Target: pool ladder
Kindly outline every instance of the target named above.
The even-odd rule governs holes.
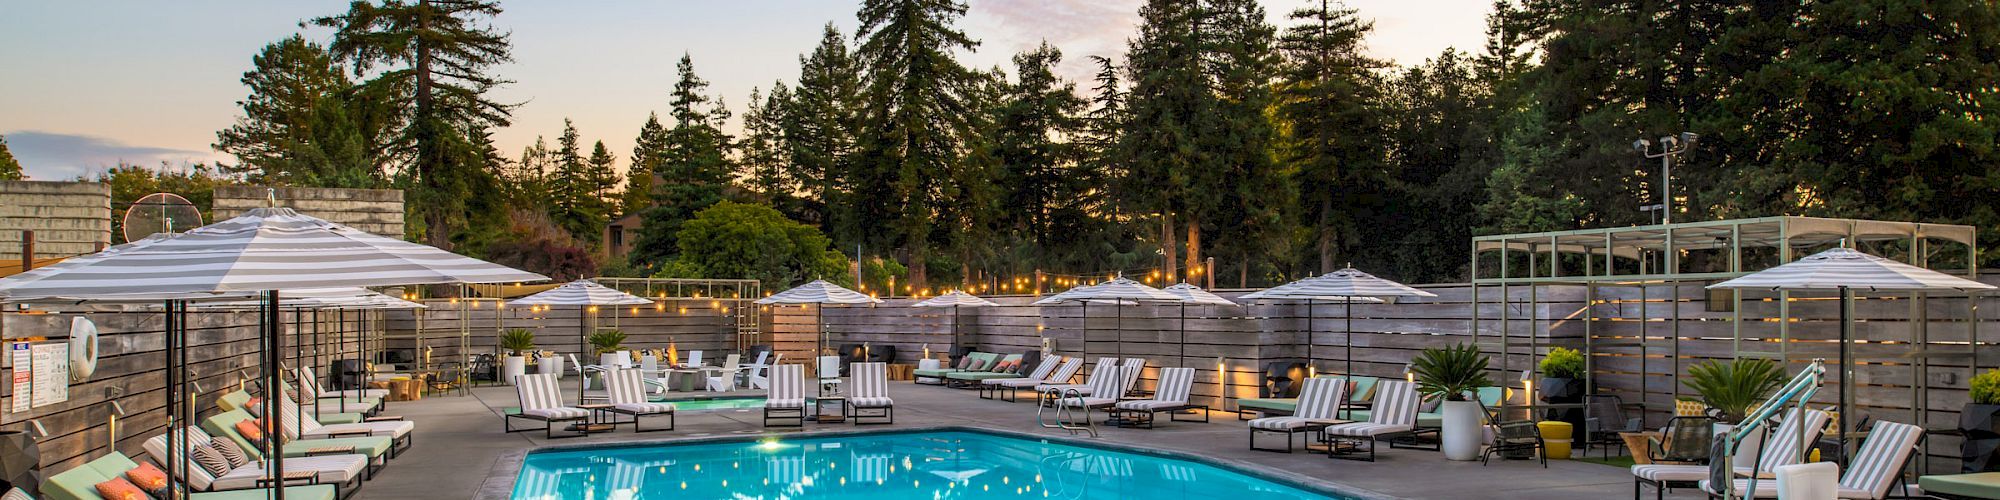
[[[1044,428],[1061,429],[1067,431],[1073,436],[1084,431],[1094,438],[1099,436],[1089,415],[1090,411],[1084,404],[1081,392],[1072,388],[1051,389],[1044,394],[1047,404],[1038,405],[1036,416],[1037,424]],[[1077,422],[1073,408],[1083,408],[1083,414],[1080,426]],[[1046,413],[1052,405],[1054,408],[1055,420],[1053,424],[1048,421]],[[1074,404],[1065,404],[1065,399],[1072,399]]]

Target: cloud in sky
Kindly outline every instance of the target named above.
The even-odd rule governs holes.
[[[1094,55],[1120,59],[1125,51],[1127,38],[1134,36],[1140,20],[1138,9],[1143,2],[1139,0],[993,0],[975,3],[964,20],[968,33],[983,40],[975,58],[978,70],[996,64],[1012,71],[1011,55],[1032,50],[1044,41],[1063,50],[1064,59],[1057,73],[1084,86],[1096,69],[1087,57]]]
[[[26,130],[4,133],[9,150],[23,166],[30,180],[68,180],[125,163],[155,167],[163,162],[174,165],[197,162],[212,162],[226,157],[215,152],[127,144],[114,140],[95,136]]]

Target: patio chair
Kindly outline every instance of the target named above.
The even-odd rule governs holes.
[[[816,366],[816,370],[819,387],[819,395],[841,394],[841,369],[839,356],[818,356]]]
[[[1647,448],[1644,452],[1649,462],[1665,464],[1679,463],[1704,464],[1708,462],[1709,445],[1713,439],[1714,418],[1706,415],[1697,416],[1677,416],[1670,419],[1658,439],[1648,437]]]
[[[1850,500],[1877,500],[1889,498],[1893,487],[1904,482],[1902,490],[1909,490],[1902,473],[1924,437],[1924,431],[1917,426],[1887,421],[1876,421],[1863,444],[1842,475],[1836,493],[1838,498]],[[1778,488],[1775,479],[1760,479],[1754,492],[1749,491],[1749,479],[1733,479],[1731,491],[1744,498],[1778,498]],[[1704,479],[1698,485],[1712,499],[1720,495],[1710,480]]]
[[[1345,399],[1346,382],[1332,378],[1308,378],[1304,382],[1294,415],[1256,418],[1248,422],[1250,433],[1249,441],[1251,450],[1292,453],[1297,435],[1318,430],[1335,423],[1339,408]],[[1283,448],[1260,448],[1256,446],[1257,435],[1266,433],[1284,433],[1288,445]]]
[[[638,369],[643,383],[654,394],[663,394],[671,390],[666,380],[670,373],[661,369],[659,364],[661,357],[650,356],[642,356]]]
[[[1603,446],[1605,450],[1604,456],[1609,459],[1612,450],[1623,446],[1623,441],[1619,434],[1640,432],[1644,430],[1643,418],[1627,414],[1628,405],[1624,403],[1620,396],[1611,394],[1593,394],[1585,396],[1586,413],[1582,437],[1586,455],[1590,447]]]
[[[1131,396],[1143,396],[1149,393],[1139,389],[1137,381],[1141,376],[1147,364],[1146,358],[1126,358],[1121,367],[1127,369],[1122,373],[1126,380],[1122,383],[1123,391],[1115,397]]]
[[[1170,421],[1180,421],[1175,416],[1192,409],[1204,417],[1198,422],[1209,423],[1207,405],[1190,404],[1190,394],[1195,372],[1195,368],[1177,367],[1160,369],[1160,378],[1153,398],[1146,400],[1120,401],[1113,405],[1112,417],[1127,426],[1152,428],[1157,414],[1163,412],[1168,414]]]
[[[286,459],[281,475],[310,472],[312,483],[334,485],[337,498],[348,498],[360,489],[369,458],[358,454],[334,454]],[[199,464],[189,455],[180,455],[186,466],[186,475],[181,478],[191,491],[224,491],[260,488],[272,482],[288,483],[294,479],[268,478],[263,462],[247,462],[240,465],[230,463],[224,473],[216,474]],[[182,427],[169,432],[177,432],[176,447],[184,441],[190,449],[212,445],[213,438],[196,428]],[[163,433],[146,440],[142,446],[155,463],[167,464],[167,434]],[[180,467],[162,466],[171,473]]]
[[[386,466],[388,459],[394,456],[395,446],[393,438],[381,436],[357,436],[351,437],[316,439],[298,442],[285,448],[284,457],[291,458],[335,453],[342,454],[360,454],[369,457],[368,469],[369,478]],[[256,442],[249,439],[235,427],[242,422],[248,421],[256,425],[254,417],[241,410],[230,410],[209,417],[201,421],[200,428],[213,439],[227,439],[238,445],[251,460],[263,460],[263,455]]]
[[[557,422],[570,422],[581,424],[589,417],[589,411],[581,408],[571,407],[564,404],[555,374],[528,374],[519,378],[516,388],[520,404],[520,412],[503,415],[503,429],[508,433],[532,430],[532,427],[518,430],[511,428],[511,420],[517,418],[543,422],[546,438],[554,439],[552,432]],[[584,435],[583,429],[579,426],[577,435]]]
[[[1086,379],[1084,384],[1045,384],[1034,386],[1037,392],[1044,395],[1054,392],[1076,391],[1079,395],[1092,396],[1098,380],[1102,377],[1115,373],[1124,378],[1123,372],[1117,368],[1122,367],[1115,358],[1100,358]]]
[[[1411,432],[1416,428],[1419,404],[1422,399],[1411,382],[1400,380],[1389,380],[1378,383],[1372,404],[1369,421],[1348,423],[1325,426],[1321,430],[1322,437],[1329,443],[1329,457],[1334,458],[1348,458],[1373,462],[1376,457],[1376,449],[1383,438]],[[1365,459],[1348,452],[1357,451],[1361,443],[1368,443],[1368,452]]]
[[[802,365],[774,365],[772,369],[771,388],[767,397],[763,413],[763,424],[769,428],[774,420],[789,420],[794,422],[787,426],[802,427],[805,415],[805,396],[803,390],[804,379]]]
[[[1011,393],[1014,387],[1031,387],[1045,383],[1057,370],[1059,366],[1067,365],[1078,358],[1065,358],[1058,356],[1044,359],[1033,371],[1022,377],[997,379],[981,380],[979,397],[983,399],[993,399],[1003,392]]]
[[[1481,456],[1482,466],[1489,465],[1491,457],[1498,455],[1504,458],[1519,456],[1522,452],[1537,457],[1544,468],[1548,467],[1547,461],[1546,444],[1539,430],[1538,422],[1534,419],[1516,420],[1506,420],[1498,408],[1490,407],[1480,402],[1481,413],[1485,421],[1488,442]]]
[[[630,416],[634,432],[667,431],[674,430],[676,423],[676,407],[671,403],[655,403],[648,400],[644,393],[643,375],[639,370],[629,369],[609,370],[605,375],[610,406],[597,409],[609,413]],[[640,423],[642,417],[665,415],[670,423],[663,429],[642,429]],[[615,427],[619,422],[613,419],[610,423]]]
[[[572,367],[579,375],[584,393],[582,399],[586,402],[593,400],[604,400],[608,397],[601,393],[590,393],[593,375],[600,375],[608,369],[601,365],[589,365],[581,364],[575,354],[566,354]]]
[[[1796,464],[1801,453],[1793,451],[1801,448],[1800,425],[1805,425],[1805,443],[1817,442],[1831,416],[1828,412],[1816,410],[1804,410],[1805,419],[1801,422],[1801,408],[1794,408],[1775,430],[1764,435],[1761,456],[1754,469],[1739,467],[1734,471],[1738,474],[1770,473],[1780,466]],[[1709,465],[1644,464],[1630,466],[1634,479],[1634,500],[1641,498],[1641,485],[1652,485],[1656,491],[1656,498],[1663,498],[1666,488],[1696,486],[1701,481],[1709,479]],[[1728,457],[1711,456],[1710,460],[1729,460]],[[1737,453],[1758,452],[1747,447]],[[1705,447],[1709,443],[1700,443]]]
[[[104,500],[96,488],[96,484],[127,476],[127,472],[140,465],[122,453],[112,451],[106,455],[48,477],[41,485],[40,493],[46,500]],[[334,500],[339,497],[339,490],[333,485],[325,484],[286,486],[283,491],[289,500]],[[242,500],[248,498],[264,498],[261,493],[233,491],[191,491],[183,498],[189,500]],[[186,481],[176,481],[181,487],[185,488]],[[30,498],[23,492],[21,498]]]
[[[373,388],[363,389],[327,390],[318,382],[313,369],[301,366],[292,370],[298,384],[301,395],[311,399],[330,398],[386,398],[390,392],[386,389],[377,389]]]
[[[755,389],[769,389],[771,369],[782,361],[784,353],[777,353],[768,364],[761,366],[753,367],[748,373],[748,385]]]
[[[868,423],[894,423],[893,409],[894,403],[887,390],[886,363],[880,362],[863,362],[849,365],[853,378],[853,393],[848,399],[845,406],[849,418],[857,425]],[[862,422],[863,417],[886,419],[881,422]]]
[[[391,437],[396,445],[391,454],[398,455],[412,446],[414,423],[397,417],[393,420],[383,419],[373,419],[357,423],[341,424],[323,424],[311,415],[300,411],[296,404],[288,399],[281,399],[279,408],[282,412],[280,416],[283,430],[293,439],[317,439],[362,436],[382,436]]]
[[[735,389],[737,376],[740,369],[740,354],[730,354],[725,357],[725,361],[720,371],[710,372],[716,375],[706,376],[707,389],[712,392],[727,392]]]
[[[752,362],[741,366],[742,370],[738,372],[739,379],[739,385],[745,387],[757,387],[750,383],[752,378],[761,370],[766,367],[771,352],[767,350],[756,351],[755,360]]]
[[[689,357],[683,364],[690,367],[696,367],[703,366],[703,351],[699,350],[688,350]]]
[[[1089,393],[1094,395],[1088,395],[1079,389],[1060,389],[1051,391],[1048,395],[1054,407],[1072,410],[1082,410],[1082,417],[1079,421],[1066,418],[1064,424],[1071,427],[1081,426],[1087,427],[1091,426],[1090,411],[1094,409],[1108,410],[1122,399],[1117,395],[1123,394],[1128,388],[1125,384],[1128,379],[1121,374],[1131,368],[1120,366],[1107,370],[1112,372],[1093,379]],[[1058,415],[1075,415],[1068,412],[1059,412]]]

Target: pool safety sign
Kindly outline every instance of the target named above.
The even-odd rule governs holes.
[[[11,375],[11,384],[12,406],[9,412],[20,413],[29,411],[32,391],[30,382],[32,374],[30,368],[32,361],[31,348],[33,344],[26,342],[8,343],[7,361],[12,368]]]
[[[7,358],[12,368],[11,381],[12,404],[9,410],[15,413],[28,412],[31,408],[66,402],[68,398],[68,345],[60,343],[36,344],[28,342],[8,343]]]

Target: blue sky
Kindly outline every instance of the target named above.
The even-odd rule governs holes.
[[[0,20],[0,57],[9,75],[0,81],[0,130],[32,179],[67,179],[124,161],[148,164],[228,159],[210,149],[216,131],[233,123],[246,90],[238,80],[262,45],[300,31],[300,20],[344,11],[343,1],[206,0],[185,2],[110,0],[85,2],[16,2]],[[515,111],[513,126],[495,133],[503,151],[516,152],[540,136],[556,136],[565,117],[572,118],[587,141],[602,140],[622,158],[649,112],[662,109],[681,53],[692,54],[698,73],[739,113],[751,89],[796,77],[798,56],[816,45],[822,25],[830,21],[851,37],[858,0],[513,2],[507,1],[495,26],[513,33],[515,61],[494,71],[515,82],[496,93],[499,100],[524,103]],[[1089,75],[1085,55],[1119,56],[1135,28],[1140,0],[969,0],[970,12],[960,25],[982,45],[961,59],[975,67],[1005,66],[1011,55],[1047,40],[1065,51],[1065,74],[1078,80]],[[1417,63],[1449,46],[1475,52],[1481,46],[1490,0],[1351,0],[1346,2],[1377,22],[1370,52],[1403,64]],[[1263,0],[1275,23],[1305,1]],[[307,37],[325,41],[326,31],[306,30]]]

